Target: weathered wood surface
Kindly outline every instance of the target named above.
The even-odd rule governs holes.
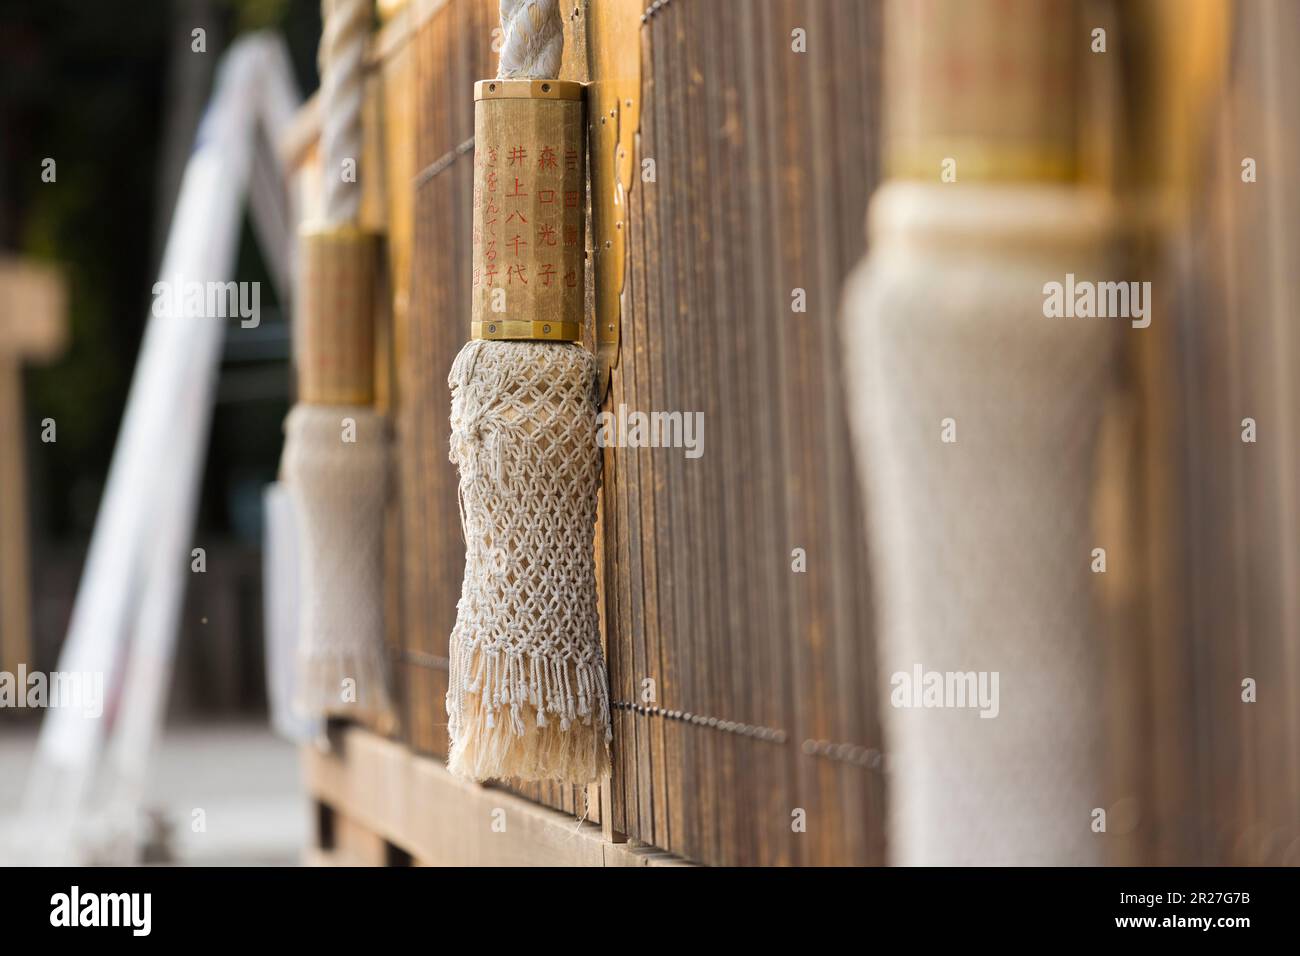
[[[601,824],[609,838],[641,840],[708,863],[882,862],[884,796],[868,573],[841,409],[836,314],[841,279],[863,253],[862,212],[878,178],[879,8],[865,0],[670,1],[640,26],[644,100],[634,168],[653,158],[657,179],[632,187],[622,349],[605,407],[705,413],[704,457],[688,461],[679,449],[608,449],[597,553],[615,712],[615,774],[590,794],[539,784],[517,792]],[[1299,194],[1281,172],[1297,161],[1296,63],[1283,52],[1300,34],[1300,13],[1272,0],[1250,0],[1231,7],[1236,38],[1229,92],[1212,134],[1214,156],[1156,305],[1170,317],[1133,356],[1133,392],[1118,405],[1104,454],[1099,533],[1111,546],[1106,598],[1117,624],[1111,637],[1112,841],[1116,863],[1296,863],[1300,855],[1300,614],[1295,580],[1300,557],[1295,385],[1288,371],[1299,357],[1287,279],[1297,271]],[[408,5],[407,78],[385,85],[390,121],[389,190],[410,179],[408,222],[390,193],[400,483],[402,646],[406,740],[421,753],[445,752],[446,648],[463,571],[453,469],[447,461],[447,369],[469,332],[472,83],[494,73],[495,0],[419,0]],[[566,78],[587,79],[584,33],[589,0],[566,0]],[[404,109],[415,140],[397,164],[390,154]],[[1239,181],[1243,156],[1259,161],[1259,183]],[[1257,419],[1259,442],[1240,442],[1241,418]],[[1259,703],[1240,702],[1243,678],[1257,680]],[[807,573],[791,572],[792,549],[806,549]],[[791,312],[792,289],[806,290],[808,312]],[[807,31],[807,54],[790,50],[794,28]],[[805,810],[808,832],[793,834],[791,812]]]
[[[1247,0],[1225,6],[1230,54],[1222,84],[1198,109],[1160,118],[1169,127],[1206,124],[1195,136],[1167,137],[1178,157],[1158,162],[1148,181],[1168,186],[1186,210],[1132,264],[1153,280],[1154,316],[1151,327],[1127,339],[1131,387],[1103,456],[1099,539],[1107,544],[1108,567],[1103,588],[1112,619],[1106,717],[1109,726],[1108,849],[1112,863],[1158,865],[1297,865],[1300,861],[1300,614],[1296,581],[1300,563],[1300,425],[1292,370],[1300,356],[1290,279],[1300,268],[1300,195],[1280,171],[1300,160],[1300,107],[1289,93],[1300,80],[1300,66],[1282,53],[1300,39],[1300,9],[1266,0]],[[1133,57],[1142,63],[1138,92],[1185,80],[1194,67],[1180,57],[1162,61],[1149,53],[1163,31],[1159,22],[1136,34]],[[1242,161],[1249,156],[1259,164],[1257,182],[1242,182]],[[1244,418],[1257,421],[1257,442],[1242,442]],[[1256,702],[1242,700],[1246,678],[1256,681]],[[1127,143],[1121,138],[1117,157],[1123,181]],[[1165,8],[1169,21],[1182,21],[1181,8]],[[1151,122],[1139,108],[1131,121]]]
[[[447,375],[453,358],[467,337],[469,308],[472,153],[454,154],[455,147],[472,136],[472,83],[488,72],[490,20],[484,3],[450,2],[428,12],[411,37],[414,66],[414,199],[410,310],[397,318],[397,430],[402,504],[405,719],[408,741],[418,752],[445,755],[447,743],[445,708],[448,636],[454,623],[463,567],[456,473],[448,458],[449,429]],[[432,175],[428,167],[447,156],[448,163]]]
[[[602,512],[602,587],[615,720],[615,768],[607,801],[611,831],[708,863],[844,863],[881,861],[883,799],[866,559],[842,402],[836,319],[842,279],[862,255],[865,201],[877,178],[878,7],[852,0],[723,4],[676,0],[642,25],[643,111],[637,160],[655,160],[656,182],[636,182],[628,199],[629,256],[620,357],[605,408],[704,414],[703,456],[687,460],[683,448],[607,449]],[[396,316],[398,432],[402,492],[405,719],[409,744],[423,753],[445,754],[445,660],[464,565],[453,469],[447,460],[447,370],[468,334],[473,151],[456,152],[473,135],[471,85],[496,70],[489,46],[497,5],[489,0],[449,0],[429,12],[414,34],[416,143],[410,313]],[[543,784],[518,788],[528,796],[594,821],[601,808],[587,793]],[[566,78],[585,79],[582,4],[566,2]],[[791,50],[793,29],[807,31],[808,53]],[[807,553],[807,573],[791,570],[796,547]],[[807,312],[792,311],[793,290],[805,290]],[[645,680],[655,682],[654,701],[642,702]],[[666,711],[691,713],[696,722],[664,716]]]
[[[683,861],[653,847],[608,843],[598,827],[590,822],[575,823],[571,815],[550,809],[502,789],[484,786],[453,777],[439,759],[418,755],[402,745],[356,726],[343,730],[329,754],[310,746],[301,752],[307,789],[323,811],[323,825],[309,862],[340,865],[391,865],[395,863],[464,866],[649,866],[680,865]]]
[[[607,449],[604,510],[607,635],[616,711],[612,827],[631,836],[708,863],[868,863],[882,859],[883,779],[879,770],[831,756],[867,761],[879,744],[867,569],[858,497],[847,450],[836,320],[842,278],[863,254],[863,212],[877,177],[877,11],[874,4],[830,1],[753,4],[673,3],[657,11],[643,30],[643,105],[636,169],[647,157],[656,163],[656,182],[636,182],[630,195],[630,273],[625,298],[621,356],[605,407],[704,413],[703,456],[689,461],[681,449]],[[809,53],[791,50],[793,29],[806,30]],[[792,570],[794,548],[807,552],[807,572]],[[806,291],[807,312],[792,311],[793,290]],[[806,817],[806,832],[793,832],[798,811]],[[643,699],[646,679],[654,680],[654,700]]]
[[[1235,865],[1300,865],[1300,425],[1295,370],[1300,361],[1293,283],[1300,268],[1300,197],[1289,171],[1300,159],[1299,63],[1288,53],[1300,39],[1300,6],[1252,0],[1232,6],[1234,45],[1228,88],[1211,134],[1211,155],[1195,200],[1191,230],[1170,273],[1176,281],[1168,304],[1178,319],[1169,340],[1171,373],[1159,422],[1171,435],[1160,495],[1177,494],[1176,537],[1156,544],[1177,555],[1167,598],[1188,626],[1152,654],[1138,686],[1148,705],[1152,770],[1139,791],[1145,862]],[[1257,182],[1242,182],[1242,160],[1249,156],[1258,162]],[[1243,418],[1257,421],[1257,442],[1242,442]],[[1256,681],[1257,702],[1244,703],[1242,680]]]

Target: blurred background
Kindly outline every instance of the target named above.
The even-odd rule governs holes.
[[[21,385],[20,440],[26,474],[29,556],[31,670],[52,671],[56,666],[120,425],[180,182],[222,53],[236,36],[267,28],[284,35],[300,91],[315,89],[321,6],[311,0],[149,0],[128,4],[57,0],[3,0],[0,17],[0,256],[57,266],[64,287],[62,343],[37,360],[17,364]],[[261,580],[262,490],[275,477],[290,394],[289,327],[247,221],[234,279],[261,283],[261,325],[226,339],[210,440],[206,451],[195,539],[207,550],[208,573],[190,575],[168,708],[169,733],[160,756],[157,802],[175,824],[203,792],[249,808],[245,823],[268,843],[237,848],[292,861],[305,838],[294,751],[267,729]],[[0,709],[0,803],[10,812],[18,805],[41,712]],[[218,833],[196,845],[210,860],[230,854]],[[42,161],[56,159],[57,182],[42,181]],[[252,808],[260,800],[276,812],[261,824]],[[206,54],[192,52],[194,29],[205,32]],[[56,422],[56,442],[41,441],[45,419]]]

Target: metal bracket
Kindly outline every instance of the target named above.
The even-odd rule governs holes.
[[[598,365],[598,399],[603,402],[620,351],[621,303],[625,280],[628,221],[627,197],[632,185],[635,140],[640,120],[641,70],[641,0],[588,1],[585,6],[590,82],[587,87],[595,289],[595,334]]]

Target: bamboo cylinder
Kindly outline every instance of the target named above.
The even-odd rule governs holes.
[[[307,226],[301,231],[299,249],[301,257],[298,290],[298,386],[300,402],[316,405],[371,405],[375,398],[374,311],[377,252],[377,236],[352,226]]]
[[[955,162],[956,181],[1069,181],[1076,178],[1080,74],[1091,40],[1075,2],[1045,3],[1035,0],[974,0],[918,4],[911,0],[891,0],[885,15],[886,171],[890,178],[937,179],[946,160]]]
[[[581,341],[584,309],[584,169],[582,84],[566,80],[496,80],[475,83],[475,141],[472,302],[472,337],[478,339]]]

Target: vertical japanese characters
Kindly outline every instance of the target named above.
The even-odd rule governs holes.
[[[496,81],[480,85],[480,98],[495,102],[485,103],[476,115],[473,245],[474,337],[579,340],[584,306],[584,185],[580,85],[560,82]]]

